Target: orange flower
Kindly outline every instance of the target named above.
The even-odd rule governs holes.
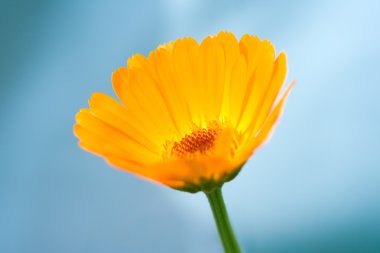
[[[206,37],[200,45],[193,38],[184,38],[160,46],[146,57],[142,55],[134,55],[128,61],[128,67],[122,67],[114,72],[112,78],[113,87],[121,103],[106,94],[94,93],[89,101],[90,108],[80,110],[76,117],[75,134],[78,138],[81,147],[104,158],[112,165],[145,178],[158,182],[176,189],[192,192],[212,190],[235,177],[242,166],[258,147],[268,139],[280,115],[292,85],[288,86],[283,95],[278,96],[286,77],[287,65],[285,52],[281,52],[277,57],[273,45],[267,40],[260,40],[257,36],[244,35],[239,42],[232,33],[221,32],[217,35]]]

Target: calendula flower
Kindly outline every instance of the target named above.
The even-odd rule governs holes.
[[[121,67],[112,74],[113,87],[121,103],[104,93],[94,93],[89,101],[90,108],[81,110],[77,115],[74,130],[81,147],[102,157],[114,166],[142,177],[176,189],[191,192],[204,191],[209,199],[224,247],[226,252],[239,252],[240,250],[231,228],[225,208],[220,189],[224,183],[234,178],[248,159],[269,137],[280,115],[292,85],[288,86],[280,97],[279,95],[286,78],[287,62],[285,52],[280,52],[276,58],[274,46],[267,40],[260,40],[257,36],[245,35],[238,41],[232,33],[221,32],[217,35],[207,37],[199,44],[192,38],[180,39],[160,46],[146,57],[142,55],[135,55],[129,58],[127,67]]]
[[[244,35],[239,42],[232,33],[221,32],[217,35],[207,37],[199,44],[192,38],[180,39],[160,46],[146,57],[138,54],[129,58],[127,67],[122,67],[114,72],[112,76],[113,87],[121,103],[104,93],[94,93],[89,101],[90,108],[80,110],[76,117],[75,134],[78,138],[81,147],[104,158],[112,165],[137,175],[174,188],[192,192],[212,190],[235,177],[242,166],[260,145],[268,139],[280,115],[291,85],[280,98],[279,93],[286,77],[287,69],[286,55],[283,51],[276,57],[274,46],[267,40],[260,40],[257,36]]]

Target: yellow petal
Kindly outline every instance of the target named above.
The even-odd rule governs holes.
[[[276,60],[272,77],[268,88],[265,94],[262,98],[259,106],[260,110],[255,119],[256,120],[254,129],[252,130],[255,132],[260,128],[270,112],[277,97],[285,81],[287,72],[287,65],[286,54],[283,52],[281,52]]]
[[[294,85],[293,81],[287,88],[283,95],[277,104],[267,118],[264,124],[258,133],[251,133],[251,137],[249,137],[247,142],[238,150],[234,159],[235,164],[240,164],[248,159],[256,149],[270,139],[272,131],[273,131],[278,121],[281,116],[286,100],[289,96],[290,92]]]
[[[259,50],[262,45],[262,43],[258,37],[246,34],[241,39],[239,45],[241,53],[242,54],[243,54],[247,63],[247,72],[248,76],[251,76],[257,64],[257,62],[259,54]]]
[[[228,119],[230,114],[230,107],[234,105],[230,105],[231,88],[232,84],[236,86],[236,80],[232,80],[232,75],[237,73],[233,73],[233,70],[239,58],[240,54],[239,43],[236,38],[232,33],[226,32],[220,32],[217,36],[218,41],[219,41],[223,48],[225,60],[225,76],[224,80],[221,110],[221,119]],[[246,74],[244,72],[244,77]]]
[[[240,119],[237,128],[242,131],[245,132],[252,121],[256,123],[256,118],[261,109],[260,104],[264,97],[266,92],[268,89],[271,78],[272,77],[275,53],[273,45],[268,41],[264,40],[258,51],[257,62],[257,66],[254,70],[252,74],[249,78],[241,112]]]
[[[180,39],[175,42],[173,46],[173,53],[172,57],[174,70],[178,87],[182,90],[186,106],[189,113],[191,123],[199,124],[201,123],[202,115],[202,108],[199,102],[199,86],[196,82],[195,74],[196,72],[196,65],[198,57],[199,47],[198,43],[194,39],[190,38],[186,38],[184,39]]]
[[[245,59],[241,54],[232,69],[231,76],[230,93],[229,97],[230,103],[229,114],[228,116],[233,126],[236,127],[238,124],[240,117],[243,105],[247,83],[247,65]]]
[[[197,82],[199,86],[199,91],[198,100],[203,109],[204,121],[219,118],[223,93],[225,73],[225,65],[224,52],[222,46],[216,38],[208,37],[201,42],[197,68]]]

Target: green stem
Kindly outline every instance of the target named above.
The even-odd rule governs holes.
[[[240,253],[241,251],[238,244],[228,217],[222,194],[221,188],[218,188],[210,192],[205,192],[211,207],[216,224],[218,229],[219,235],[226,253]]]

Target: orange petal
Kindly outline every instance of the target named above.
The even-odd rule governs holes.
[[[90,140],[89,133],[94,140],[93,143],[97,145],[112,145],[112,147],[119,149],[124,155],[124,157],[128,157],[128,159],[138,162],[149,164],[159,161],[161,157],[151,151],[137,142],[125,133],[115,128],[110,125],[99,119],[88,109],[82,109],[77,115],[76,120],[78,125],[87,131],[79,131],[75,132],[80,140],[85,144],[91,144],[88,140]],[[89,148],[91,148],[87,145],[85,145]]]
[[[137,142],[153,152],[157,154],[160,154],[163,142],[153,138],[149,138],[146,136],[155,136],[150,132],[153,130],[149,124],[142,125],[144,124],[137,125],[130,116],[130,114],[127,109],[118,102],[111,97],[105,94],[101,93],[94,93],[89,101],[92,113],[98,118],[115,128],[129,136]]]

